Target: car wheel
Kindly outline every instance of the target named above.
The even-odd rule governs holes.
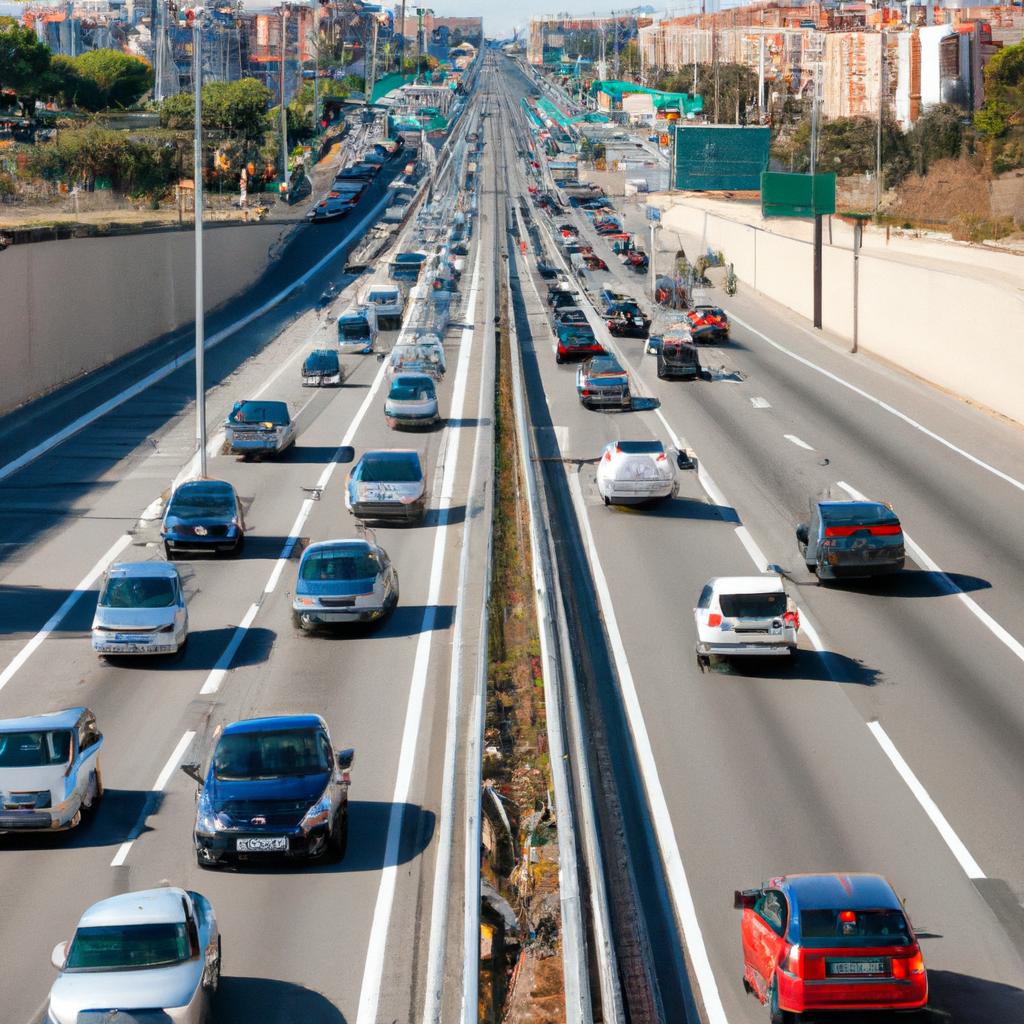
[[[324,858],[332,863],[340,862],[344,857],[347,849],[348,833],[348,824],[347,811],[345,810],[336,823],[329,836]]]
[[[608,496],[606,495],[602,495],[603,502],[606,507],[610,505],[610,500]]]
[[[564,358],[560,355],[556,353],[555,360],[558,365],[564,364]]]
[[[98,810],[98,806],[103,796],[104,790],[102,779],[101,770],[98,764],[93,774],[92,790],[90,798],[86,806],[90,813],[94,813]]]
[[[806,567],[808,572],[813,575],[816,573],[816,563],[810,562],[805,562]]]

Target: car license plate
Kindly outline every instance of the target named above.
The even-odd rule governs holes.
[[[149,638],[145,636],[141,636],[137,634],[115,633],[113,637],[114,642],[119,643],[144,644],[149,643]]]
[[[256,838],[240,838],[236,840],[236,852],[277,852],[288,851],[288,837],[258,837]]]
[[[827,974],[834,977],[843,976],[883,976],[889,973],[886,959],[877,959],[853,960],[827,960]]]

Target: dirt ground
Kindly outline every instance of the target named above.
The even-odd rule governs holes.
[[[992,216],[990,193],[990,179],[980,168],[968,161],[960,160],[942,160],[934,163],[926,176],[911,175],[899,187],[896,198],[886,211],[898,218],[903,218],[914,223],[952,224],[960,218],[973,218],[986,219]]]
[[[561,953],[538,958],[528,951],[525,956],[506,1010],[506,1024],[563,1024],[565,1018]]]

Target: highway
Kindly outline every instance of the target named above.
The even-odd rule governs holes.
[[[445,346],[449,370],[439,389],[443,426],[424,433],[396,434],[384,424],[385,365],[372,356],[341,356],[349,375],[340,389],[303,389],[298,369],[312,343],[333,344],[335,318],[365,281],[342,277],[343,250],[290,298],[208,356],[209,476],[231,481],[246,504],[249,533],[239,560],[193,557],[178,560],[189,601],[191,641],[181,657],[113,663],[96,659],[88,640],[99,574],[109,561],[161,559],[157,518],[172,479],[188,473],[194,449],[192,366],[182,367],[0,482],[5,544],[0,554],[0,717],[11,717],[80,704],[92,708],[106,739],[101,762],[106,794],[97,817],[70,835],[0,837],[0,954],[4,962],[3,1021],[12,1024],[41,1020],[54,971],[48,959],[55,943],[69,938],[83,909],[105,896],[169,882],[201,891],[213,902],[224,938],[224,966],[216,1019],[225,1022],[360,1022],[420,1019],[429,959],[442,963],[448,945],[462,946],[461,877],[457,869],[436,901],[433,884],[443,829],[452,864],[461,865],[463,830],[441,819],[444,788],[460,755],[464,708],[449,713],[449,689],[462,648],[455,632],[459,562],[475,465],[485,456],[494,367],[486,346],[493,306],[492,237],[475,236]],[[192,843],[195,786],[176,767],[189,759],[207,764],[219,728],[240,717],[300,711],[325,717],[337,747],[355,747],[348,852],[338,865],[256,865],[215,873],[197,868]],[[401,576],[401,601],[381,627],[306,637],[292,627],[290,594],[303,541],[353,536],[357,526],[342,504],[346,465],[367,448],[412,446],[420,450],[432,498],[422,525],[375,529]],[[95,408],[185,342],[183,331],[146,355],[48,398],[6,434],[4,461],[16,458],[73,417]],[[278,459],[248,462],[221,453],[219,427],[235,399],[256,397],[286,400],[298,422],[298,444]],[[350,233],[361,212],[335,227],[303,227],[266,280],[208,323],[208,334],[303,274]],[[466,635],[475,637],[483,601],[482,568],[460,596]],[[447,1001],[459,1005],[459,959],[443,970]],[[431,939],[432,908],[448,904],[447,931]],[[344,289],[330,309],[316,308],[328,280]],[[482,567],[488,535],[478,528],[471,555]],[[393,331],[379,340],[385,352],[396,339]]]
[[[732,342],[703,351],[710,379],[689,383],[659,381],[640,340],[611,339],[596,316],[599,336],[631,370],[641,412],[586,412],[575,397],[574,366],[556,366],[540,276],[530,270],[537,254],[552,261],[552,225],[572,219],[612,270],[587,276],[592,294],[611,281],[650,306],[646,278],[622,269],[577,210],[549,216],[529,206],[545,246],[522,266],[527,380],[538,439],[574,510],[564,535],[585,550],[621,695],[701,1018],[715,1024],[764,1020],[767,1012],[743,992],[738,913],[732,909],[732,892],[789,871],[865,871],[885,873],[903,897],[920,936],[931,982],[931,1019],[981,1023],[1024,1019],[1024,876],[1019,855],[1024,832],[1015,813],[1023,781],[1024,607],[1019,523],[1024,505],[1024,443],[1019,430],[884,366],[815,340],[806,325],[762,296],[710,293],[733,317]],[[794,665],[745,665],[702,674],[695,663],[692,609],[703,583],[715,575],[747,574],[774,561],[786,568],[806,626]],[[803,567],[792,535],[812,496],[825,487],[893,502],[910,539],[908,569],[890,583],[818,587]],[[641,512],[604,507],[595,487],[593,461],[609,440],[653,437],[696,454],[700,472],[682,471],[679,498]],[[514,104],[524,92],[523,76],[506,64],[507,93]],[[513,176],[513,192],[536,182],[521,159]],[[627,225],[646,239],[641,210],[631,207]],[[700,240],[682,240],[692,259]]]

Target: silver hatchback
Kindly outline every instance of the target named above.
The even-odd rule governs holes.
[[[175,653],[186,645],[188,633],[188,613],[178,570],[172,563],[151,561],[136,563],[116,563],[110,566],[104,575],[92,627],[92,648],[99,655],[147,655]]]

